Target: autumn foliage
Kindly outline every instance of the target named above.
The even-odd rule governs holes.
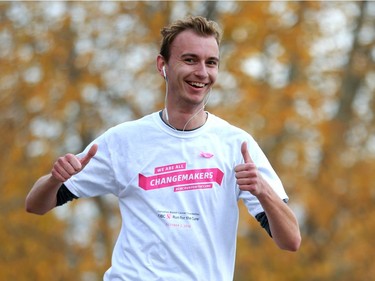
[[[375,244],[375,62],[375,2],[359,1],[332,2],[328,1],[274,1],[244,2],[240,1],[146,2],[0,2],[0,189],[0,280],[28,281],[33,280],[99,280],[110,263],[110,256],[120,223],[116,199],[111,197],[83,199],[56,209],[43,217],[27,214],[24,209],[24,199],[35,180],[49,171],[54,160],[61,154],[79,152],[97,135],[117,123],[138,118],[163,107],[163,80],[156,71],[155,60],[159,50],[160,28],[172,19],[189,14],[206,16],[219,22],[224,30],[221,54],[219,79],[208,104],[207,109],[251,133],[265,152],[282,180],[290,199],[289,204],[298,216],[303,237],[301,249],[295,253],[280,251],[239,202],[241,212],[235,281],[334,281],[368,281],[375,276],[373,264]]]

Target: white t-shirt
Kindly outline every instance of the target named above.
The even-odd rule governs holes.
[[[138,120],[123,123],[110,129],[93,142],[99,145],[98,152],[84,169],[65,183],[69,190],[78,197],[91,197],[112,193],[118,197],[122,220],[121,231],[113,251],[112,265],[104,275],[104,281],[214,281],[226,281],[233,280],[238,220],[239,216],[237,201],[242,198],[252,217],[264,210],[257,199],[248,192],[240,191],[236,183],[234,167],[244,161],[241,152],[241,142],[247,141],[250,155],[263,176],[282,199],[288,198],[281,182],[258,145],[248,133],[209,113],[206,125],[192,131],[177,131],[171,128],[162,121],[157,111]]]

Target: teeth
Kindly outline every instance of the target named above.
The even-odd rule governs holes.
[[[189,83],[193,86],[204,88],[203,87],[206,85],[204,83],[192,82]]]

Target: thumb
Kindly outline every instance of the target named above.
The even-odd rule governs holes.
[[[248,148],[247,143],[248,142],[244,141],[241,146],[241,152],[245,163],[251,163],[253,162],[251,157],[248,151]]]
[[[93,144],[86,155],[82,158],[81,157],[80,161],[83,167],[85,167],[94,156],[96,153],[98,149],[98,145],[97,144]]]

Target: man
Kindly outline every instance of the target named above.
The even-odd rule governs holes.
[[[26,209],[30,212],[42,214],[74,198],[98,196],[110,193],[117,195],[123,220],[121,231],[114,249],[111,268],[103,275],[106,281],[124,280],[129,281],[147,280],[180,281],[227,281],[233,279],[238,219],[238,200],[242,199],[252,216],[256,217],[281,249],[295,251],[300,247],[301,238],[297,221],[292,211],[284,201],[288,199],[281,182],[258,145],[248,133],[205,111],[204,107],[218,74],[221,31],[216,23],[201,17],[189,17],[173,23],[162,30],[163,40],[156,64],[158,70],[166,82],[165,108],[135,121],[126,122],[110,129],[98,138],[82,153],[77,156],[70,154],[60,157],[55,163],[50,174],[42,177],[36,182],[26,199]]]

